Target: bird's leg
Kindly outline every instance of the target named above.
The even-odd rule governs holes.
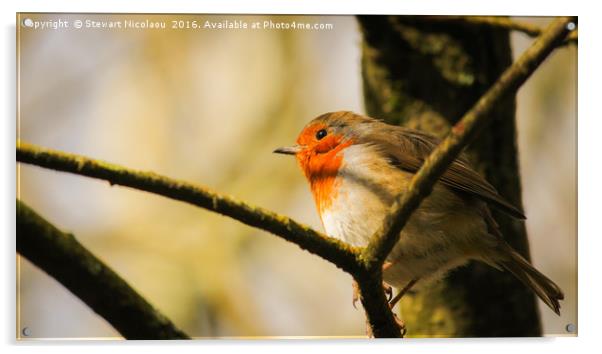
[[[400,291],[394,298],[389,301],[389,305],[392,310],[395,305],[399,302],[399,301],[415,284],[418,280],[418,278],[414,278],[402,289]]]

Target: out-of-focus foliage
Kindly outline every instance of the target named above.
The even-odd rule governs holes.
[[[518,92],[517,99],[518,139],[523,201],[527,217],[526,223],[531,249],[532,262],[539,269],[556,282],[564,291],[565,299],[561,304],[561,317],[557,316],[540,302],[540,311],[545,335],[564,335],[568,324],[577,324],[577,48],[574,44],[555,51]],[[515,33],[512,37],[514,55],[515,57],[527,47],[532,40],[521,34]],[[528,18],[523,20],[543,26],[550,20],[543,18]]]
[[[293,159],[270,153],[276,147],[292,143],[305,123],[322,112],[345,109],[363,112],[360,76],[360,37],[354,17],[272,17],[272,21],[333,23],[333,30],[47,30],[20,30],[20,138],[36,144],[94,157],[199,183],[284,214],[321,229],[308,188]],[[328,263],[284,241],[226,218],[174,201],[85,178],[24,166],[20,168],[20,197],[59,228],[74,233],[83,244],[109,264],[167,316],[192,336],[347,336],[364,334],[364,314],[351,306],[351,278]],[[560,49],[519,92],[518,115],[524,200],[534,263],[560,285],[567,295],[561,319],[543,311],[546,334],[562,334],[567,323],[576,323],[576,48]],[[24,260],[20,261],[19,326],[30,328],[33,337],[102,337],[118,335],[110,326],[49,277]],[[177,19],[218,22],[224,20],[265,21],[271,17],[237,16],[37,15],[33,19],[151,19],[169,21]],[[531,40],[519,34],[513,36],[516,55]]]

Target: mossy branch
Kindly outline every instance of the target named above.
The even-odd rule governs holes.
[[[353,247],[336,239],[328,237],[289,218],[214,192],[202,187],[149,172],[139,171],[73,154],[42,148],[18,140],[16,155],[18,161],[60,171],[106,180],[112,185],[121,185],[149,192],[204,208],[233,218],[248,225],[262,229],[293,243],[327,260],[349,273],[357,280],[363,296],[361,300],[375,336],[380,337],[401,337],[382,290],[382,284],[374,279],[362,267],[359,257],[361,249]]]
[[[166,177],[152,172],[136,170],[82,156],[44,148],[19,141],[17,145],[17,161],[32,164],[59,171],[68,172],[108,181],[112,185],[120,185],[160,195],[172,199],[184,202],[228,216],[243,223],[269,232],[286,240],[294,243],[302,248],[331,262],[347,272],[352,273],[356,270],[358,250],[347,244],[322,234],[285,216],[279,215],[271,211],[239,201],[231,197],[219,194],[208,189],[191,183]]]
[[[34,264],[56,279],[108,322],[127,339],[189,339],[189,336],[175,326],[171,321],[156,310],[122,278],[79,243],[73,235],[61,231],[51,224],[18,199],[16,205],[16,241],[17,251]]]
[[[439,178],[460,153],[465,146],[472,140],[482,126],[490,120],[490,113],[498,102],[509,95],[515,93],[544,60],[566,37],[568,33],[567,24],[575,19],[571,17],[562,17],[554,20],[529,48],[525,51],[515,63],[502,73],[500,77],[494,84],[460,120],[451,130],[447,136],[431,154],[411,180],[408,190],[397,197],[388,215],[379,229],[373,236],[364,251],[362,257],[368,268],[376,271],[380,269],[384,261],[400,238],[400,233],[413,212],[431,192],[433,187]]]

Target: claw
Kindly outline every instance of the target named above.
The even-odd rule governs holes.
[[[400,331],[400,334],[403,338],[407,332],[405,322],[399,318],[393,310],[393,308],[402,297],[406,293],[413,287],[418,280],[418,277],[410,281],[394,298],[393,295],[393,287],[383,281],[382,286],[395,321]],[[360,291],[358,283],[354,280],[352,283],[353,291],[352,303],[355,309],[357,309],[356,304],[360,298]],[[366,318],[366,335],[370,338],[374,338],[374,336],[370,324]],[[383,272],[392,266],[393,262],[385,262],[382,268]]]
[[[407,332],[405,324],[405,322],[399,318],[398,319],[397,313],[396,315],[393,311],[393,316],[397,325],[398,326],[400,331],[401,337],[404,337]]]
[[[382,270],[383,272],[392,266],[394,264],[391,262],[386,261],[383,263]]]
[[[391,300],[393,296],[393,290],[392,286],[391,286],[385,282],[383,282],[383,290],[387,298],[388,303]]]
[[[352,283],[353,294],[352,295],[352,304],[355,309],[357,309],[357,303],[360,299],[360,292],[358,283],[354,280]],[[385,282],[382,283],[384,293],[385,293],[388,302],[392,301],[393,295],[393,290],[392,286],[391,286]]]
[[[359,300],[360,294],[359,286],[357,282],[354,279],[352,282],[353,293],[352,298],[352,303],[353,307],[357,310],[357,306],[356,305]]]
[[[391,301],[393,294],[393,289],[390,285],[383,281],[383,289],[387,297],[387,301]],[[394,264],[391,262],[386,261],[383,263],[382,270],[383,272],[392,266]]]
[[[389,306],[392,312],[395,321],[400,331],[401,337],[404,337],[407,332],[405,322],[399,318],[393,310],[393,308],[402,297],[406,293],[413,287],[418,280],[418,277],[410,281],[393,299],[392,296],[392,287],[387,284],[383,281],[383,288],[388,299]],[[374,337],[370,326],[368,320],[366,323],[366,333],[369,338],[373,338]],[[383,267],[383,270],[390,266],[390,262],[388,265],[386,263]]]

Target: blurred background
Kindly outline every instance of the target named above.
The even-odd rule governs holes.
[[[322,230],[309,190],[293,158],[271,154],[273,148],[292,143],[304,124],[323,112],[341,110],[364,112],[360,69],[361,39],[354,16],[109,15],[105,14],[21,14],[18,22],[70,20],[166,22],[166,29],[37,29],[19,26],[18,49],[19,107],[18,138],[25,141],[194,182],[275,211]],[[328,263],[280,239],[222,216],[165,198],[91,179],[21,164],[18,177],[19,197],[60,229],[74,233],[80,242],[114,269],[173,322],[193,337],[306,336],[364,336],[364,312],[351,307],[351,277]],[[577,324],[576,126],[577,50],[573,44],[556,51],[518,92],[518,135],[526,221],[534,265],[559,284],[566,294],[561,318],[540,305],[546,335],[564,335],[567,323]],[[19,259],[18,326],[28,327],[33,338],[100,338],[120,336],[114,329],[62,286],[26,260]],[[281,29],[171,29],[172,20],[222,23],[226,21],[332,24],[332,29],[317,30]],[[520,33],[511,34],[515,58],[533,41]],[[548,18],[519,18],[543,26]]]

